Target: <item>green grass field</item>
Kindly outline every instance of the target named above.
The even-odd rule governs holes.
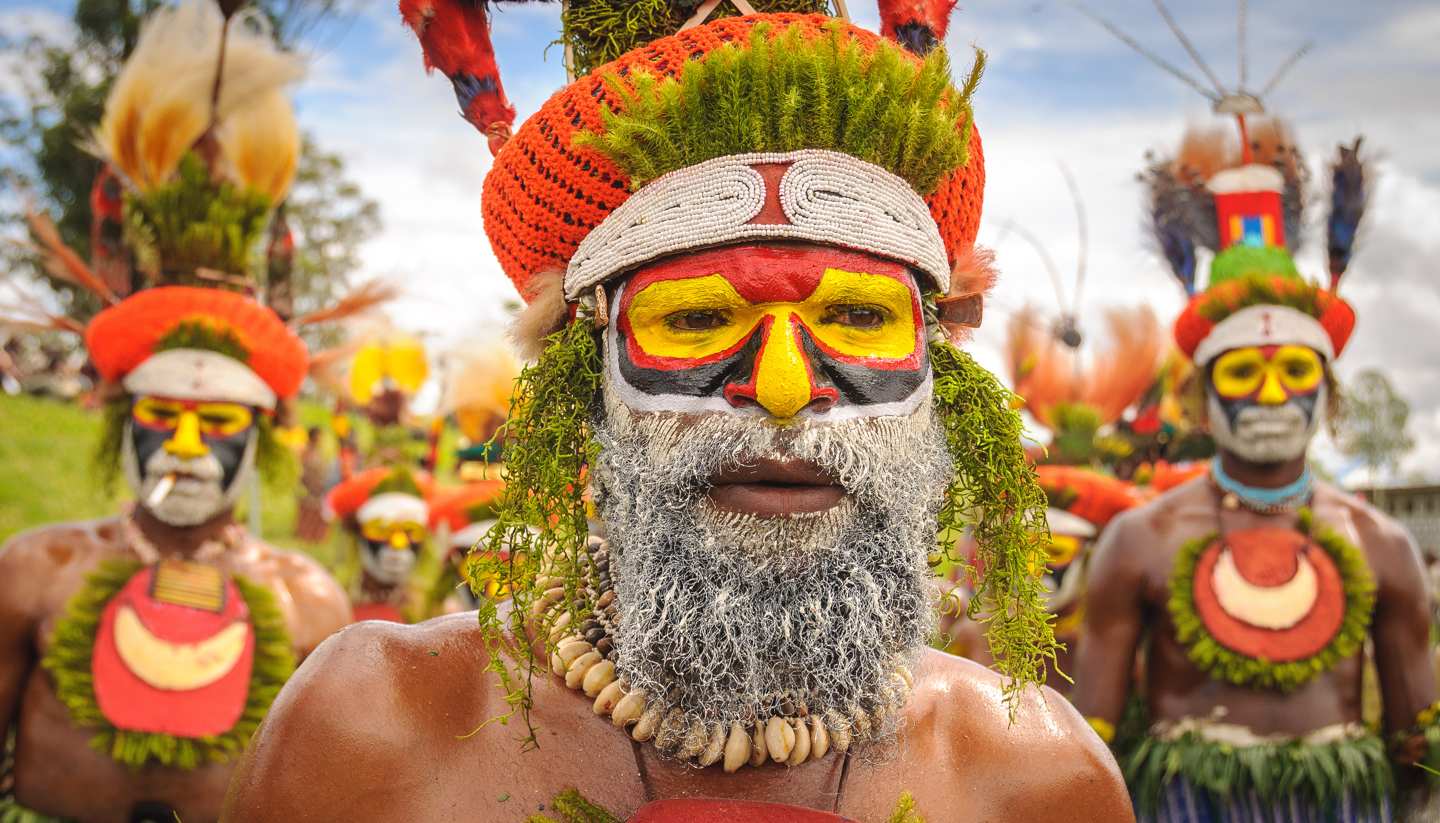
[[[0,542],[19,531],[55,522],[89,519],[113,514],[129,494],[122,479],[111,493],[104,489],[91,459],[100,428],[100,416],[74,404],[32,397],[0,395]],[[271,488],[262,484],[262,534],[270,544],[304,551],[334,569],[346,555],[343,538],[333,536],[328,544],[313,546],[293,539],[296,500],[292,490]],[[302,408],[301,417],[308,423],[324,420],[325,411],[318,407]]]

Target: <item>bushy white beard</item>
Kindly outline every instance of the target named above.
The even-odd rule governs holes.
[[[1213,391],[1207,391],[1207,408],[1212,436],[1219,447],[1250,463],[1265,464],[1285,462],[1304,455],[1319,426],[1326,400],[1327,388],[1322,384],[1315,402],[1315,412],[1309,415],[1293,402],[1272,406],[1256,405],[1240,410],[1233,428],[1219,399]]]
[[[922,650],[933,631],[935,587],[926,559],[935,544],[936,516],[953,471],[940,428],[928,403],[909,417],[857,419],[835,423],[800,422],[780,427],[761,419],[713,413],[689,418],[670,413],[637,414],[611,401],[605,419],[595,426],[601,450],[594,477],[595,501],[608,530],[620,625],[614,639],[619,673],[631,684],[708,727],[770,716],[786,698],[814,715],[830,710],[869,717],[872,738],[889,732],[903,694],[895,690],[893,673]],[[722,468],[762,458],[807,459],[833,474],[848,493],[843,503],[824,513],[785,518],[767,518],[718,512],[705,501],[709,477]]]
[[[145,508],[161,522],[178,527],[190,527],[202,524],[234,506],[254,469],[257,440],[253,431],[243,454],[240,467],[229,487],[224,487],[224,470],[212,453],[196,459],[179,459],[162,448],[156,450],[147,461],[142,473],[134,447],[132,434],[127,426],[122,445],[122,466],[127,482],[137,497],[137,504]],[[157,506],[151,507],[145,502],[164,477],[173,472],[195,475],[177,479],[174,487]]]

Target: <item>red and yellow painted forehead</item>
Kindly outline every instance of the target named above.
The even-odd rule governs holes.
[[[866,253],[813,245],[771,244],[720,248],[652,264],[636,272],[624,286],[614,312],[619,376],[642,396],[641,408],[656,408],[659,396],[674,398],[660,406],[678,409],[760,407],[777,418],[789,418],[803,410],[827,411],[836,406],[873,407],[867,413],[885,413],[914,395],[928,376],[920,296],[907,266]]]

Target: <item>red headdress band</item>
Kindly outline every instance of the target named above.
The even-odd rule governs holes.
[[[272,310],[242,294],[214,289],[170,285],[141,291],[94,316],[86,330],[85,342],[98,372],[108,381],[117,382],[154,354],[167,337],[188,323],[240,346],[244,355],[242,362],[283,399],[297,394],[308,368],[308,354],[304,343]]]

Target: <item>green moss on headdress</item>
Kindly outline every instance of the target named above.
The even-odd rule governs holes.
[[[795,25],[779,33],[763,23],[754,28],[746,45],[727,44],[686,65],[678,78],[660,78],[643,70],[605,78],[619,102],[618,110],[603,109],[604,133],[580,132],[574,143],[600,151],[623,168],[636,188],[671,171],[719,157],[743,153],[825,149],[842,152],[881,167],[905,179],[921,196],[931,194],[947,174],[966,164],[973,116],[969,100],[985,64],[980,52],[965,84],[960,90],[951,85],[949,61],[944,49],[936,49],[920,64],[899,46],[886,41],[868,50],[838,28],[821,37],[808,36]]]
[[[1208,289],[1197,307],[1197,312],[1206,319],[1217,323],[1241,309],[1255,305],[1273,305],[1289,307],[1314,317],[1319,317],[1321,313],[1317,288],[1299,277],[1292,278],[1265,274],[1247,274],[1232,278]]]
[[[635,48],[676,33],[695,12],[702,0],[570,0],[562,17],[563,27],[562,39],[570,47],[573,61],[572,69],[577,76],[582,76]],[[751,4],[759,13],[831,13],[831,4],[826,0],[752,0]],[[728,3],[722,3],[709,19],[730,16],[735,13]]]
[[[54,679],[57,698],[66,706],[75,725],[94,730],[91,746],[122,764],[137,769],[151,763],[184,770],[230,761],[241,753],[296,665],[283,616],[272,592],[239,576],[231,576],[248,609],[255,640],[253,661],[246,705],[235,725],[222,734],[196,738],[182,738],[164,734],[137,732],[116,728],[102,712],[95,698],[91,659],[105,605],[144,567],[136,561],[121,559],[101,563],[67,605],[42,664]]]
[[[541,662],[528,642],[531,607],[543,594],[542,580],[561,579],[572,616],[589,607],[579,600],[579,563],[589,531],[584,502],[584,471],[599,453],[588,425],[599,397],[601,373],[599,345],[592,321],[582,313],[580,318],[549,337],[539,362],[522,370],[512,396],[509,420],[497,435],[506,445],[506,486],[496,506],[496,524],[466,560],[466,576],[480,600],[478,614],[490,655],[489,669],[497,675],[510,702],[504,721],[517,711],[529,720],[531,677]],[[484,594],[484,585],[491,580],[510,590],[513,607],[505,609]]]
[[[1024,452],[1021,438],[1023,423],[1013,405],[1014,395],[967,353],[946,342],[933,342],[930,347],[936,407],[955,466],[955,478],[939,516],[938,552],[945,561],[963,564],[979,584],[969,606],[970,618],[987,623],[987,639],[996,670],[1006,677],[1006,696],[1013,699],[1025,685],[1043,682],[1047,660],[1053,665],[1059,647],[1053,636],[1053,616],[1045,608],[1040,573],[1046,565],[1047,499]],[[956,555],[955,547],[968,528],[978,547],[973,563]]]
[[[197,277],[199,269],[209,269],[239,277],[247,275],[270,213],[271,203],[261,192],[242,190],[227,181],[214,181],[201,158],[192,152],[184,156],[173,179],[148,191],[128,193],[125,203],[126,242],[135,252],[138,266],[165,285],[198,285],[214,287],[217,283]]]
[[[413,474],[408,470],[402,467],[397,467],[378,483],[372,491],[372,497],[387,493],[398,493],[418,497],[424,496]]]
[[[195,349],[213,351],[244,363],[248,362],[250,352],[234,330],[224,325],[197,318],[189,320],[182,321],[158,340],[154,348],[155,353],[177,349]]]
[[[1300,274],[1289,252],[1285,248],[1270,246],[1257,247],[1242,244],[1230,247],[1216,255],[1210,267],[1209,286],[1213,287],[1228,281],[1251,277],[1280,277],[1300,279]]]

